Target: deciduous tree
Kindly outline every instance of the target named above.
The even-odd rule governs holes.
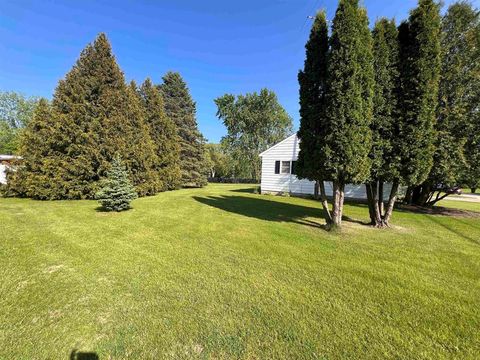
[[[241,162],[247,167],[250,179],[260,179],[261,165],[259,154],[291,134],[292,128],[292,119],[279,103],[275,93],[267,89],[263,89],[258,93],[249,93],[236,97],[231,94],[226,94],[214,100],[217,107],[217,116],[223,123],[227,129],[227,135],[222,139],[222,143],[235,160]]]

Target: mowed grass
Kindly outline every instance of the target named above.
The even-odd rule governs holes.
[[[250,192],[251,187],[239,185],[210,185],[203,189],[180,190],[134,201],[133,210],[121,213],[99,212],[95,201],[68,201],[42,202],[25,199],[0,199],[0,359],[67,359],[73,351],[97,354],[100,359],[359,359],[479,359],[480,349],[480,223],[478,218],[457,218],[400,212],[395,213],[393,230],[375,230],[357,223],[367,220],[368,210],[362,205],[347,205],[344,214],[350,218],[341,234],[331,234],[321,229],[319,204],[313,200],[256,195]]]

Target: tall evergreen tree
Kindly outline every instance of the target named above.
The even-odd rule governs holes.
[[[163,83],[159,87],[162,93],[167,117],[173,120],[177,127],[180,140],[180,155],[181,185],[188,187],[201,187],[206,185],[208,168],[205,158],[205,148],[204,150],[205,139],[198,129],[196,118],[196,105],[191,96],[187,85],[179,73],[169,72],[163,78]]]
[[[57,164],[57,157],[54,150],[54,135],[56,132],[54,129],[55,124],[51,123],[52,110],[48,101],[42,98],[39,101],[33,112],[33,116],[24,130],[20,139],[20,147],[18,150],[23,156],[22,161],[16,164],[17,171],[13,171],[8,174],[7,191],[7,195],[14,196],[19,196],[34,197],[38,199],[49,199],[52,192],[59,192],[58,184],[54,176],[56,167],[63,164]]]
[[[360,183],[365,181],[369,176],[371,161],[369,157],[371,146],[371,130],[373,90],[374,81],[371,33],[368,26],[368,20],[365,9],[359,8],[357,0],[340,0],[333,24],[331,39],[331,48],[328,67],[327,90],[327,103],[325,123],[325,173],[333,182],[334,194],[332,216],[333,227],[340,226],[343,212],[344,190],[346,183]]]
[[[418,205],[432,205],[450,194],[455,192],[461,181],[467,166],[465,161],[464,146],[472,132],[466,131],[471,129],[471,122],[478,113],[479,93],[480,66],[479,17],[477,13],[468,2],[460,2],[451,5],[442,20],[441,44],[442,54],[441,74],[439,90],[439,103],[437,112],[436,135],[436,148],[433,159],[434,164],[428,177],[416,190],[414,199]]]
[[[38,177],[35,185],[29,193],[31,197],[53,199],[68,199],[93,198],[98,187],[99,180],[104,177],[114,155],[118,153],[125,161],[137,191],[141,195],[153,194],[160,189],[158,177],[153,169],[156,159],[154,148],[144,121],[140,103],[134,93],[127,87],[124,77],[113,56],[109,42],[104,34],[100,34],[93,44],[88,45],[82,52],[77,62],[65,78],[59,82],[54,94],[50,116],[45,123],[51,136],[49,153],[52,164],[45,172],[44,176]],[[35,156],[36,152],[32,145],[26,143],[23,147],[23,157]],[[37,161],[41,164],[44,160],[38,157]]]
[[[480,187],[480,109],[478,105],[480,101],[480,12],[478,8],[474,8],[469,2],[460,1],[450,6],[442,21],[442,47],[444,54],[442,66],[442,78],[440,90],[440,105],[442,109],[441,120],[446,119],[457,138],[465,137],[466,143],[464,150],[465,159],[467,164],[466,168],[461,170],[463,182],[475,192],[476,188]],[[458,185],[458,178],[455,179]]]
[[[324,180],[327,180],[323,165],[325,161],[325,149],[323,148],[326,128],[324,123],[325,119],[326,98],[327,63],[329,47],[328,28],[325,11],[319,11],[316,16],[311,30],[309,39],[306,45],[306,57],[303,70],[299,72],[298,77],[300,88],[300,128],[297,134],[300,140],[300,150],[296,167],[296,173],[299,178],[304,178],[315,181],[320,191],[324,215],[328,224],[332,221],[325,191]]]
[[[154,167],[158,171],[161,182],[162,181],[164,190],[171,190],[179,187],[181,179],[180,162],[180,140],[177,128],[174,122],[166,116],[163,99],[161,94],[158,88],[154,86],[150,79],[147,78],[140,88],[139,95],[144,107],[146,124],[149,126],[150,135],[154,143],[157,157],[157,162]]]
[[[402,165],[402,177],[405,183],[411,187],[418,185],[425,181],[432,167],[435,148],[436,133],[434,128],[436,120],[436,113],[438,101],[438,91],[440,76],[440,6],[432,0],[419,0],[418,7],[411,11],[408,22],[402,23],[399,29],[400,49],[401,98],[400,107],[402,109],[401,134],[403,138],[404,145],[401,149]],[[411,189],[407,195],[407,202],[415,195]]]
[[[373,37],[374,70],[375,76],[373,120],[371,124],[373,143],[370,155],[372,162],[369,182],[366,183],[366,187],[371,223],[378,227],[387,226],[392,214],[398,191],[400,179],[400,158],[398,154],[403,139],[399,136],[399,119],[398,103],[399,91],[398,87],[399,79],[399,54],[398,31],[394,20],[380,19],[376,23],[372,33]],[[387,181],[392,183],[392,187],[386,208],[384,208],[384,185]]]

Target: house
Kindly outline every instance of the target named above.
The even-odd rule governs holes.
[[[20,159],[20,157],[12,155],[0,155],[0,184],[6,184],[7,181],[6,176],[7,168],[16,160]]]
[[[262,194],[281,194],[286,193],[299,196],[314,195],[315,191],[315,182],[304,179],[305,180],[298,179],[295,173],[295,166],[298,156],[300,150],[299,145],[299,140],[296,134],[294,134],[273,146],[260,154],[262,160],[261,191]],[[358,185],[347,185],[345,188],[345,197],[356,199],[367,199],[366,192],[364,184]],[[325,187],[327,196],[333,196],[332,182],[325,182]],[[384,197],[388,198],[391,188],[391,184],[385,184],[384,189]]]

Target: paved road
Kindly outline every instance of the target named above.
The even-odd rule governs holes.
[[[444,200],[449,200],[460,201],[471,202],[480,203],[480,194],[463,194],[461,195],[452,195],[445,198]]]

